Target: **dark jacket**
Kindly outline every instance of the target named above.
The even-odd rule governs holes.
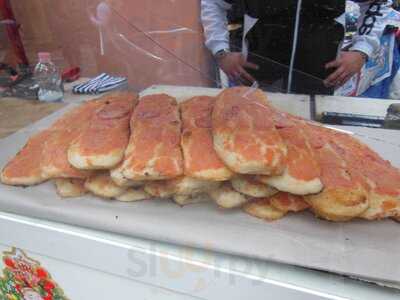
[[[225,2],[232,4],[236,2],[242,2],[242,6],[244,7],[245,13],[254,18],[268,21],[269,18],[287,17],[294,18],[296,11],[298,0],[225,0]],[[345,11],[345,0],[302,0],[302,8],[301,12],[304,22],[314,19],[327,20],[332,20],[337,17]]]

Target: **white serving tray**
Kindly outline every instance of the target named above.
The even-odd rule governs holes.
[[[124,203],[103,200],[89,196],[69,200],[61,199],[57,196],[51,183],[47,183],[36,187],[22,188],[0,185],[0,210],[8,212],[112,232],[133,237],[138,237],[231,254],[301,266],[380,281],[388,281],[395,284],[400,282],[400,254],[397,250],[400,246],[400,225],[390,220],[378,222],[355,221],[350,223],[332,223],[316,219],[309,213],[290,215],[282,220],[270,223],[250,217],[239,210],[227,211],[219,209],[211,203],[196,204],[181,208],[167,200],[156,200],[133,203]],[[0,141],[1,156],[0,165],[3,166],[23,145],[28,137],[37,129],[46,127],[66,110],[67,108],[39,121],[29,130],[24,130]],[[395,166],[400,166],[398,154],[399,147],[392,143],[385,143],[385,135],[380,138],[363,138],[361,139],[392,162]],[[361,131],[362,137],[369,133],[369,129],[347,128],[355,132]],[[281,94],[280,104],[288,100],[287,95]],[[384,131],[386,135],[395,134],[391,131]],[[190,88],[182,88],[186,92]]]

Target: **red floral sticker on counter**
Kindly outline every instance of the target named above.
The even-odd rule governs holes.
[[[51,277],[47,270],[42,267],[40,263],[28,257],[22,250],[13,247],[12,251],[3,253],[3,259],[4,266],[3,273],[0,277],[0,300],[68,300],[63,291]]]

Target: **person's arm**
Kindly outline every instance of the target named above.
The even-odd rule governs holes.
[[[360,71],[368,58],[380,48],[380,39],[385,28],[385,19],[390,11],[392,3],[392,0],[352,0],[359,4],[361,14],[359,19],[357,32],[353,38],[353,44],[349,51],[342,51],[337,59],[326,64],[326,68],[335,68],[334,72],[324,81],[327,86],[340,86],[349,80],[352,76]]]
[[[205,36],[205,43],[207,47],[212,53],[215,56],[220,67],[230,79],[239,83],[253,82],[255,80],[244,68],[250,68],[257,69],[258,67],[251,63],[247,62],[245,57],[239,52],[224,52],[221,56],[216,54],[222,50],[229,50],[229,37],[227,17],[227,10],[232,6],[228,3],[233,1],[231,0],[201,0],[201,20],[203,25]]]
[[[227,18],[227,10],[232,6],[226,2],[222,0],[201,0],[201,20],[203,25],[205,36],[205,43],[207,47],[212,53],[214,56],[219,50],[229,49],[229,38]]]
[[[353,46],[349,49],[352,51],[359,51],[365,53],[369,57],[380,48],[380,39],[385,28],[385,19],[391,10],[392,2],[391,0],[352,0],[360,5],[360,14],[357,33],[353,36]]]

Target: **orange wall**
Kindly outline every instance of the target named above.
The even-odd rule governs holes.
[[[213,68],[210,56],[203,44],[203,38],[199,16],[199,0],[62,0],[13,0],[12,4],[17,20],[22,26],[22,38],[31,63],[35,63],[37,51],[52,51],[55,63],[63,68],[67,66],[81,66],[84,75],[92,76],[101,72],[108,72],[129,77],[130,82],[134,88],[141,89],[153,84],[211,85],[213,81]],[[104,56],[100,50],[100,30],[103,36]]]

